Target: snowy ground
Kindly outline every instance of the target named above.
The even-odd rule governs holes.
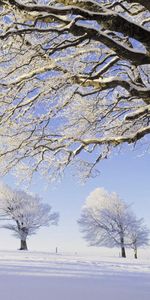
[[[111,300],[150,300],[150,260],[139,260],[115,258],[111,257],[106,258],[81,256],[77,255],[53,255],[48,253],[7,251],[0,251],[0,300],[59,300]]]

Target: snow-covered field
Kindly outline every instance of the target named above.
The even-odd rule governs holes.
[[[150,300],[150,260],[138,260],[107,257],[93,257],[74,255],[57,255],[41,252],[38,252],[0,251],[0,300],[59,300],[114,300]]]

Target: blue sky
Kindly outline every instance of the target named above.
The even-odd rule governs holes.
[[[72,176],[67,172],[61,183],[54,186],[49,184],[46,188],[45,180],[36,176],[34,184],[31,185],[30,190],[31,191],[38,194],[47,202],[51,204],[54,210],[60,212],[60,220],[59,225],[41,229],[35,236],[29,237],[28,245],[31,250],[40,250],[44,251],[55,252],[55,248],[58,247],[58,252],[67,251],[81,253],[79,252],[97,253],[101,250],[91,247],[87,247],[86,243],[82,238],[76,221],[80,216],[81,207],[89,193],[98,187],[103,187],[111,192],[114,191],[118,193],[127,203],[133,203],[133,209],[138,217],[144,217],[146,224],[150,227],[150,195],[149,172],[149,167],[150,157],[148,153],[138,158],[138,153],[132,152],[128,152],[114,156],[107,160],[103,161],[100,165],[101,175],[88,181],[84,185],[78,184]],[[17,249],[19,246],[19,242],[9,231],[1,229],[1,240],[0,249]],[[15,188],[16,186],[15,178],[9,175],[4,178],[4,182]]]

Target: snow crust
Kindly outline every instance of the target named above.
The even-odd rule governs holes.
[[[143,260],[126,259],[110,257],[94,257],[74,255],[58,255],[42,252],[30,252],[8,251],[0,251],[0,299],[5,300],[17,300],[21,298],[23,300],[59,300],[57,299],[66,300],[111,300],[150,300],[150,260],[147,259]]]

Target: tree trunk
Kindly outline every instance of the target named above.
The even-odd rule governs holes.
[[[121,257],[126,258],[126,256],[125,247],[123,245],[121,248]]]
[[[135,248],[134,251],[134,258],[137,259],[137,248]]]
[[[21,240],[21,245],[19,250],[28,250],[26,240]]]
[[[121,257],[126,258],[126,255],[124,243],[124,239],[123,232],[120,239],[121,245]]]

